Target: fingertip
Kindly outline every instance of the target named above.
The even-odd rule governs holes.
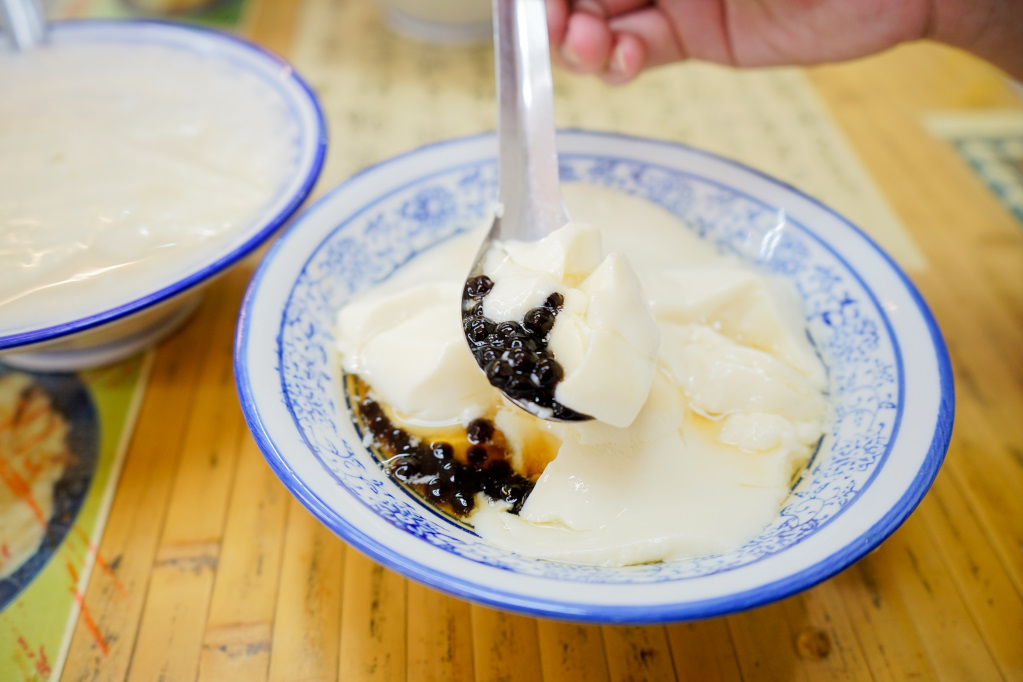
[[[645,67],[647,59],[647,48],[643,40],[636,36],[628,33],[623,33],[614,35],[614,46],[605,72],[602,77],[607,82],[613,84],[622,84],[635,78]]]
[[[564,39],[567,26],[568,12],[568,4],[567,0],[545,0],[547,24],[550,45],[556,50],[560,47]]]
[[[606,22],[602,18],[586,13],[575,12],[568,16],[564,39],[560,51],[562,59],[576,71],[584,73],[598,73],[604,71],[610,58],[613,39]]]

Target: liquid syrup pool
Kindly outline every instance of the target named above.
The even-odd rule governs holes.
[[[354,375],[344,373],[342,383],[348,408],[358,433],[380,466],[396,484],[430,507],[466,526],[465,519],[475,508],[476,493],[483,492],[492,500],[510,504],[512,513],[518,513],[543,469],[557,452],[557,443],[542,438],[532,441],[520,467],[516,467],[504,434],[494,427],[492,417],[473,420],[467,427],[456,425],[444,427],[400,427],[393,420],[389,408],[375,399],[370,386]]]

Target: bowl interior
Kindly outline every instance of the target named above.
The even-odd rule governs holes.
[[[818,451],[776,520],[755,539],[732,552],[684,561],[617,568],[579,566],[526,558],[495,548],[399,488],[377,466],[349,419],[332,340],[335,312],[349,297],[382,279],[421,250],[487,220],[498,184],[491,137],[469,138],[405,155],[342,186],[316,206],[282,239],[259,272],[247,297],[236,361],[245,412],[269,460],[285,482],[328,526],[384,563],[442,589],[507,608],[586,619],[643,621],[710,615],[758,603],[807,586],[839,570],[882,539],[901,522],[927,489],[947,444],[941,435],[951,396],[943,345],[920,299],[896,267],[862,234],[816,202],[750,170],[677,145],[574,131],[559,138],[562,181],[584,182],[635,195],[664,207],[718,247],[792,281],[802,296],[808,331],[828,370],[832,416]],[[273,405],[257,389],[275,383],[280,402]],[[272,344],[253,342],[255,330],[274,339]]]
[[[53,22],[48,43],[57,48],[64,45],[160,46],[173,54],[178,52],[198,55],[223,67],[223,72],[243,76],[259,87],[286,115],[293,124],[290,161],[274,191],[248,219],[233,229],[230,235],[210,242],[210,246],[191,249],[176,258],[174,268],[143,287],[133,286],[130,281],[102,300],[83,299],[72,314],[45,315],[42,322],[27,327],[6,325],[0,320],[0,349],[13,348],[61,337],[121,318],[153,304],[170,298],[211,277],[253,250],[289,219],[309,194],[320,172],[325,154],[326,136],[322,113],[313,93],[287,63],[259,47],[223,33],[179,24],[154,21],[112,21],[91,20]]]

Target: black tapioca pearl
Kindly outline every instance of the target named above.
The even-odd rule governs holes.
[[[398,428],[392,428],[384,434],[384,439],[387,445],[396,451],[400,450],[411,443],[411,438],[406,432]]]
[[[516,515],[519,515],[523,507],[525,502],[528,495],[528,490],[527,493],[521,497],[516,500],[513,504],[509,512]]]
[[[453,511],[458,515],[465,515],[469,513],[473,510],[475,503],[474,495],[465,491],[459,490],[451,495],[450,501]]]
[[[525,398],[529,397],[535,393],[535,388],[528,376],[520,374],[514,374],[508,377],[504,385],[503,390],[507,395],[513,398]]]
[[[420,475],[429,477],[436,476],[442,462],[439,460],[427,454],[426,454],[418,458],[420,470]]]
[[[513,370],[510,365],[499,358],[490,363],[485,370],[487,376],[496,386],[498,381],[504,383],[513,374]]]
[[[484,297],[490,292],[493,287],[493,283],[491,279],[485,275],[478,275],[467,280],[464,294],[470,298],[476,299]]]
[[[517,323],[509,321],[505,321],[497,324],[494,334],[501,341],[509,340],[523,335],[523,330]]]
[[[493,477],[489,471],[487,471],[483,479],[482,486],[482,490],[487,496],[493,500],[498,500],[501,498],[499,497],[503,479]]]
[[[470,317],[463,320],[463,328],[466,338],[471,342],[475,344],[482,344],[488,341],[492,331],[488,322],[485,318],[477,317]]]
[[[545,301],[544,306],[554,313],[560,312],[563,308],[564,300],[564,296],[557,292],[553,292]]]
[[[441,464],[438,474],[438,479],[444,484],[448,486],[456,487],[461,485],[464,474],[465,466],[456,460],[448,460]]]
[[[494,426],[489,420],[480,418],[470,422],[466,429],[467,437],[470,443],[477,444],[490,442],[494,435],[495,431]]]
[[[515,373],[526,373],[531,372],[533,368],[539,360],[537,354],[525,348],[513,348],[514,349],[508,351],[502,356],[501,361],[505,362],[512,370]]]
[[[444,501],[446,496],[447,491],[445,486],[440,480],[436,478],[426,483],[424,493],[427,499],[435,503],[440,503]]]
[[[400,455],[417,456],[421,455],[423,448],[422,444],[414,440],[410,440],[407,442],[403,443],[398,447],[395,448],[395,452]]]
[[[498,493],[500,500],[515,504],[525,497],[526,491],[526,486],[520,481],[512,480],[501,483]]]
[[[544,307],[536,307],[527,312],[524,318],[524,325],[527,329],[541,338],[546,336],[554,326],[555,316],[551,309]]]
[[[488,453],[486,448],[480,445],[471,445],[466,452],[466,459],[470,465],[476,468],[482,468],[488,459]]]
[[[369,398],[365,398],[359,405],[359,410],[368,428],[375,438],[380,439],[392,428],[389,420],[384,413],[382,407],[373,400]]]
[[[547,388],[552,386],[560,380],[563,374],[563,371],[559,363],[548,357],[542,357],[537,360],[530,374],[530,378],[533,384],[540,388]]]
[[[508,461],[502,458],[494,461],[486,468],[486,472],[489,478],[496,479],[502,479],[511,476],[513,473],[512,467]]]
[[[463,464],[455,488],[470,497],[483,490],[483,472],[479,467],[468,464]]]
[[[497,385],[497,381],[501,379],[499,371],[501,367],[501,363],[495,359],[488,363],[484,368],[484,372],[488,379],[492,384]]]
[[[503,458],[497,459],[488,467],[488,472],[495,476],[507,477],[513,475],[513,470],[509,461]]]
[[[367,421],[379,416],[383,416],[383,409],[377,402],[369,398],[364,398],[360,405],[360,410],[363,416]]]
[[[384,415],[377,415],[367,420],[367,425],[374,437],[380,439],[392,428],[390,422]]]
[[[437,441],[432,443],[430,447],[430,455],[438,461],[451,460],[454,455],[454,447],[449,443],[441,441]]]
[[[411,456],[403,456],[392,460],[389,472],[391,476],[402,483],[411,483],[413,479],[421,475],[422,471],[421,463],[418,458]]]
[[[498,352],[491,346],[482,346],[475,351],[478,364],[484,367],[498,358]]]
[[[531,338],[524,336],[517,336],[508,340],[507,344],[507,348],[515,350],[520,349],[524,349],[529,350],[529,346],[533,345],[535,350],[536,343]]]

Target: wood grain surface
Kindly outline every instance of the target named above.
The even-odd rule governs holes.
[[[595,626],[533,619],[472,605],[403,579],[351,549],[310,516],[275,478],[245,428],[231,372],[233,332],[240,301],[258,254],[214,282],[191,323],[160,346],[99,551],[115,574],[94,573],[84,599],[100,637],[80,621],[74,634],[62,680],[380,680],[495,681],[782,680],[1023,680],[1023,228],[947,143],[930,136],[920,121],[929,110],[1021,109],[1021,102],[995,70],[958,52],[922,43],[854,63],[809,69],[805,76],[919,253],[910,276],[932,308],[950,349],[957,388],[956,422],[950,449],[933,488],[907,522],[876,551],[815,588],[767,606],[721,618],[655,627]],[[303,25],[344,19],[373,22],[366,2],[269,1],[255,4],[246,26],[251,38],[287,56],[303,58]],[[350,156],[330,159],[327,187],[358,167],[432,139],[412,122],[373,149],[347,142],[343,117],[330,134]],[[443,78],[490,69],[486,64],[459,62]],[[572,111],[580,126],[601,106],[595,99]],[[391,104],[413,96],[391,81]],[[381,51],[364,55],[366,69],[380,69]],[[354,93],[323,92],[324,108]],[[579,85],[593,98],[602,96],[597,85]],[[465,94],[467,103],[493,94]]]

